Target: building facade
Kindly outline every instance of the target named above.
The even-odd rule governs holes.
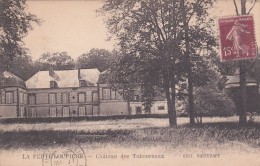
[[[79,69],[75,70],[66,70],[58,71],[54,70],[46,71],[40,71],[33,76],[29,80],[24,81],[11,73],[6,71],[0,73],[0,117],[5,118],[13,118],[18,117],[22,118],[47,117],[74,117],[97,116],[126,115],[133,114],[143,114],[147,113],[143,109],[141,102],[131,102],[130,108],[134,111],[129,112],[128,104],[124,98],[123,94],[111,89],[109,84],[105,79],[108,73],[108,71],[100,73],[98,69]],[[166,101],[157,101],[156,103],[149,113],[168,113],[162,110],[168,109],[165,106]]]

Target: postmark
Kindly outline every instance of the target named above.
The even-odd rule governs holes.
[[[221,18],[218,20],[220,37],[220,52],[222,61],[238,60],[242,59],[246,59],[255,58],[256,56],[256,42],[255,37],[254,22],[253,18],[255,18],[251,15],[248,15],[244,16],[237,16]]]
[[[42,160],[42,166],[87,166],[87,157],[84,150],[78,145],[75,145],[67,147],[61,148],[60,148],[53,150],[44,151],[44,152],[40,157]]]

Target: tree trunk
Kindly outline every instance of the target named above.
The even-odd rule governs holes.
[[[181,3],[182,10],[183,22],[184,27],[185,43],[185,49],[186,47],[185,53],[187,68],[188,68],[187,72],[188,72],[187,76],[188,82],[188,95],[189,107],[190,120],[190,124],[195,124],[195,119],[193,95],[193,89],[192,72],[190,56],[190,51],[189,34],[189,29],[186,15],[185,10],[184,4],[184,0],[182,0]]]
[[[239,124],[241,125],[245,125],[246,123],[246,115],[247,109],[246,92],[246,67],[244,62],[242,61],[241,60],[239,64],[240,74],[240,82],[241,98],[241,106],[239,114]],[[241,14],[244,15],[246,14],[246,0],[241,0]]]
[[[241,100],[240,100],[241,102],[239,112],[239,124],[241,125],[245,125],[246,123],[246,116],[247,108],[246,89],[246,78],[245,65],[242,60],[241,62],[240,60],[239,66],[240,64],[240,88],[241,98],[240,96]]]
[[[175,105],[176,100],[175,102],[176,93],[175,88],[176,85],[174,81],[172,82],[171,91],[171,92],[172,108],[173,106],[172,111],[172,115],[173,113],[172,118],[172,120],[175,122],[175,126],[177,126],[177,117]]]
[[[194,101],[193,96],[193,85],[191,75],[191,69],[187,72],[189,72],[188,75],[188,96],[189,100],[188,98],[189,103],[189,107],[190,119],[190,124],[195,124],[195,117],[194,106],[193,99]],[[190,65],[189,68],[191,68]]]
[[[173,105],[173,100],[171,94],[169,83],[170,83],[169,78],[169,72],[165,71],[163,78],[164,77],[163,81],[164,79],[164,89],[166,96],[168,110],[169,122],[170,127],[178,126],[177,125],[177,120],[175,115],[176,115],[175,109],[175,105]],[[174,90],[175,92],[175,89]],[[174,98],[175,100],[175,97]]]
[[[174,112],[174,108],[171,97],[169,90],[169,88],[166,92],[167,105],[168,109],[169,123],[171,128],[172,127],[177,126],[177,122],[176,117],[174,114],[175,110]]]

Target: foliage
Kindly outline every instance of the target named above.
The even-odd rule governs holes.
[[[77,59],[77,65],[81,67],[82,68],[96,68],[100,70],[101,72],[109,68],[110,66],[111,61],[113,57],[113,53],[110,52],[104,49],[100,49],[94,48],[89,51],[89,52],[82,55]]]
[[[16,57],[10,62],[9,71],[17,76],[22,79],[25,80],[29,79],[29,78],[37,72],[37,68],[35,68],[32,60],[30,56],[26,55],[22,55],[24,56],[18,56]]]
[[[130,68],[117,71],[119,77],[125,80],[129,79],[122,77],[136,78],[128,80],[132,82],[135,81],[141,85],[143,96],[150,101],[155,94],[155,88],[163,90],[167,100],[169,120],[171,126],[176,125],[175,94],[176,84],[182,82],[187,82],[188,75],[197,78],[191,78],[195,83],[200,84],[204,77],[200,75],[204,72],[203,63],[204,58],[201,58],[198,50],[205,44],[214,45],[214,39],[211,35],[210,30],[210,24],[212,21],[206,19],[208,9],[212,6],[213,2],[209,0],[198,0],[185,2],[176,0],[167,0],[163,1],[159,0],[124,0],[120,1],[114,0],[106,0],[101,11],[107,18],[107,24],[111,34],[119,40],[119,44],[124,56],[132,60],[123,62],[122,66]],[[184,23],[189,31],[184,31]],[[189,49],[185,46],[189,40]],[[185,3],[182,7],[180,2]],[[130,72],[129,76],[125,73]],[[125,71],[129,69],[131,71]]]
[[[173,81],[174,71],[173,69],[176,58],[172,53],[178,51],[172,49],[176,47],[171,47],[174,41],[173,38],[176,31],[177,13],[176,15],[177,6],[176,2],[165,0],[167,1],[146,1],[136,0],[132,1],[128,0],[122,1],[106,0],[101,12],[110,17],[107,18],[107,24],[110,31],[119,41],[119,45],[123,53],[126,58],[122,58],[123,66],[127,66],[130,67],[122,71],[116,71],[126,78],[118,77],[128,81],[128,77],[135,79],[129,79],[129,81],[138,83],[142,85],[141,88],[147,87],[150,91],[155,85],[163,88],[166,94],[169,105],[169,114],[171,118],[169,120],[171,125],[176,125],[176,113],[172,103],[170,91]],[[131,72],[130,75],[124,73],[128,73]],[[132,59],[130,60],[123,60],[125,59]],[[145,90],[141,91],[145,93]]]
[[[24,0],[1,0],[0,3],[0,65],[2,70],[8,70],[8,68],[10,64],[13,59],[14,58],[18,56],[24,56],[27,49],[23,48],[23,44],[22,39],[27,35],[29,31],[33,29],[32,26],[33,23],[39,23],[39,21],[36,17],[36,16],[29,13],[27,11],[26,1]]]
[[[234,115],[235,110],[235,106],[233,100],[229,97],[227,93],[222,91],[215,87],[209,86],[210,85],[207,86],[196,88],[195,93],[195,97],[194,95],[195,101],[195,109],[198,117],[199,116],[209,115],[212,116],[229,116]]]
[[[73,59],[65,52],[60,52],[62,53],[57,52],[52,54],[50,53],[46,53],[42,54],[40,58],[36,60],[35,64],[34,64],[37,69],[40,70],[48,70],[51,68],[55,70],[65,70],[74,69],[75,64]]]

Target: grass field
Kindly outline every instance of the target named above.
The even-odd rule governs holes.
[[[41,149],[47,149],[52,150],[56,148],[60,148],[72,146],[76,144],[81,146],[83,149],[87,149],[89,153],[121,153],[122,151],[143,153],[148,151],[164,153],[170,155],[176,155],[186,153],[195,153],[203,151],[232,155],[239,153],[251,154],[250,157],[254,156],[253,160],[258,159],[260,152],[260,117],[257,117],[256,122],[245,127],[238,126],[238,117],[231,117],[229,118],[203,118],[203,125],[190,126],[188,118],[178,118],[178,127],[169,128],[167,119],[134,119],[122,120],[88,121],[53,123],[27,124],[1,124],[1,129],[0,133],[1,137],[0,143],[0,147],[4,152],[4,154],[20,154],[20,151],[26,150],[30,152]]]
[[[168,127],[168,119],[144,119],[122,120],[88,121],[54,123],[26,124],[2,124],[0,132],[1,134],[1,140],[0,144],[1,148],[17,148],[21,147],[26,148],[32,148],[44,146],[51,146],[56,145],[69,144],[72,142],[91,143],[96,142],[101,144],[112,143],[133,146],[144,146],[154,144],[161,144],[170,143],[172,147],[185,146],[197,147],[198,146],[213,147],[224,144],[228,142],[240,142],[250,146],[253,148],[260,148],[260,118],[258,117],[255,123],[251,124],[246,127],[239,127],[237,121],[238,117],[222,118],[218,118],[204,118],[204,124],[195,126],[191,126],[188,124],[189,120],[188,118],[178,118],[178,122],[179,126],[175,128]]]

